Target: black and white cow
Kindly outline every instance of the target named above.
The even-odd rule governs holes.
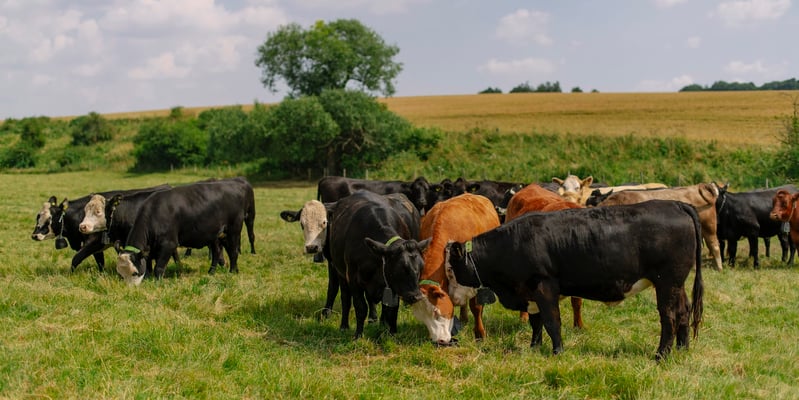
[[[77,252],[71,262],[71,268],[73,272],[83,260],[93,255],[101,272],[104,266],[104,258],[103,251],[106,245],[103,241],[101,234],[91,234],[85,235],[80,232],[79,226],[85,215],[84,208],[91,198],[91,194],[71,201],[66,198],[59,204],[56,197],[52,196],[44,203],[36,218],[36,225],[31,236],[32,240],[41,241],[52,239],[56,239],[56,249],[63,249],[62,239],[67,241],[68,246]],[[122,190],[115,190],[98,193],[105,197],[110,197],[116,194],[131,194],[141,191],[148,191],[169,188],[169,185],[161,185],[156,187]]]
[[[147,273],[154,272],[156,278],[163,277],[168,260],[174,253],[178,246],[197,248],[209,247],[213,255],[209,273],[214,273],[217,265],[222,258],[221,247],[225,249],[230,260],[230,272],[238,272],[237,262],[242,228],[246,217],[246,199],[239,183],[221,180],[210,182],[202,182],[176,187],[170,190],[153,193],[142,203],[126,241],[126,246],[118,248],[117,272],[130,284],[138,285]]]
[[[357,191],[351,195],[343,198],[330,207],[326,242],[324,248],[325,256],[331,263],[341,283],[342,299],[342,329],[348,328],[350,302],[354,302],[356,321],[355,338],[362,337],[369,302],[376,303],[382,301],[381,321],[387,325],[390,333],[396,333],[399,298],[409,305],[423,299],[419,286],[419,279],[423,266],[422,251],[429,245],[429,240],[418,242],[420,218],[419,212],[403,194],[396,194],[384,196],[367,191]]]
[[[531,347],[542,344],[542,325],[552,340],[554,354],[562,353],[561,324],[559,300],[563,296],[574,296],[613,304],[654,285],[661,325],[661,336],[656,358],[663,358],[670,352],[676,332],[677,346],[688,348],[690,324],[695,338],[703,309],[703,284],[701,272],[701,230],[696,210],[692,206],[676,201],[654,200],[637,204],[603,208],[581,208],[545,213],[531,212],[465,242],[452,242],[447,249],[447,266],[457,285],[466,286],[462,289],[450,287],[450,292],[484,286],[494,290],[504,308],[530,312],[529,322],[533,331]],[[692,268],[696,268],[691,305],[685,291],[685,282]]]
[[[758,237],[763,238],[767,257],[769,257],[769,237],[778,236],[782,252],[782,261],[791,264],[795,253],[795,248],[783,227],[783,223],[771,219],[770,214],[772,207],[772,200],[780,189],[795,193],[799,190],[793,185],[788,185],[767,189],[736,193],[727,191],[728,185],[719,188],[719,195],[716,201],[717,225],[717,236],[719,240],[721,256],[724,256],[725,241],[729,246],[729,253],[728,264],[734,267],[737,250],[737,241],[742,238],[747,238],[749,245],[749,256],[753,258],[753,268],[759,268],[758,246],[757,241]]]

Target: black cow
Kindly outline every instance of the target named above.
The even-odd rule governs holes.
[[[358,190],[364,190],[379,194],[383,194],[402,193],[412,202],[416,209],[422,212],[427,208],[427,197],[430,186],[429,182],[423,177],[416,178],[414,181],[409,182],[394,180],[396,181],[369,180],[348,178],[339,176],[325,176],[318,183],[318,189],[317,200],[327,203],[333,202],[350,195]]]
[[[222,259],[220,246],[224,246],[230,260],[230,272],[238,272],[237,260],[240,247],[241,232],[246,216],[247,201],[241,183],[228,180],[203,182],[176,187],[167,191],[155,192],[142,203],[126,241],[125,247],[118,248],[119,254],[117,270],[128,283],[139,284],[146,273],[154,272],[156,278],[163,277],[167,262],[178,246],[197,248],[210,247],[212,254],[212,259],[209,273],[214,273],[217,265]]]
[[[650,286],[654,285],[661,324],[661,337],[657,352],[658,360],[669,353],[676,333],[678,347],[688,347],[691,318],[695,338],[703,309],[703,285],[701,271],[701,230],[697,213],[692,206],[676,201],[655,200],[637,204],[603,208],[572,209],[546,213],[531,212],[463,243],[453,242],[447,246],[448,268],[452,268],[457,283],[450,282],[450,291],[461,290],[458,286],[474,287],[486,286],[496,292],[503,306],[512,310],[530,312],[529,322],[533,331],[531,346],[542,344],[542,324],[552,341],[554,355],[562,351],[559,299],[563,296],[573,296],[615,304]],[[693,289],[693,301],[690,305],[684,288],[687,275],[695,267],[696,271]]]
[[[341,282],[342,302],[342,312],[341,329],[348,329],[350,302],[354,301],[356,320],[355,338],[361,337],[367,315],[367,303],[383,301],[380,320],[387,325],[390,333],[397,333],[398,300],[393,296],[399,296],[405,303],[412,304],[423,298],[418,284],[423,265],[422,251],[428,246],[429,240],[418,242],[420,217],[417,209],[401,194],[384,196],[367,191],[358,191],[344,198],[329,207],[329,221],[324,249],[325,256],[332,264]]]
[[[55,196],[51,196],[39,212],[36,219],[36,225],[31,236],[33,240],[41,241],[56,238],[56,249],[67,247],[61,244],[64,238],[67,242],[68,246],[77,252],[71,262],[71,272],[75,270],[82,261],[91,255],[95,258],[99,270],[103,272],[104,264],[104,258],[103,251],[106,245],[100,233],[85,235],[80,232],[79,226],[85,215],[84,209],[92,195],[88,195],[71,201],[65,199],[59,204]],[[169,184],[154,187],[124,190],[115,190],[98,193],[103,196],[110,197],[116,194],[131,194],[141,191],[150,191],[169,188]]]
[[[787,185],[769,189],[734,193],[727,191],[728,185],[719,188],[719,195],[716,201],[717,223],[717,236],[719,240],[722,259],[724,255],[725,241],[729,246],[728,264],[734,267],[737,250],[737,242],[742,238],[747,238],[749,245],[749,256],[753,258],[753,268],[759,268],[758,246],[757,241],[758,237],[763,238],[767,257],[769,257],[769,237],[778,236],[782,251],[782,261],[792,265],[795,251],[793,243],[789,240],[788,235],[783,229],[783,224],[770,218],[773,198],[779,190],[786,190],[792,193],[799,191],[794,185]]]

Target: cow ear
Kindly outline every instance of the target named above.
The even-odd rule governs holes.
[[[417,242],[417,247],[420,252],[424,252],[428,247],[431,242],[432,238],[430,238]]]
[[[454,258],[461,259],[465,258],[465,252],[463,244],[459,242],[452,242],[447,245],[450,255],[450,259]]]
[[[365,243],[374,254],[382,256],[386,255],[388,247],[384,244],[367,237],[363,239]]]
[[[69,202],[67,198],[63,198],[65,199],[61,202],[60,207],[65,212],[69,205]]]
[[[118,255],[121,251],[121,247],[120,240],[116,240],[114,243],[114,248]]]
[[[563,185],[564,182],[563,179],[557,178],[558,177],[553,177],[551,181],[560,185]]]
[[[795,201],[799,200],[799,193],[794,193],[796,194],[791,195],[791,201],[793,202],[797,202]]]
[[[581,183],[581,187],[590,187],[590,186],[593,182],[593,177],[591,176],[587,176]]]
[[[118,206],[122,199],[122,197],[120,194],[116,194],[111,198],[110,203],[114,208],[118,207]]]
[[[57,200],[56,196],[52,196],[48,199],[48,203],[53,207],[55,207],[57,204]]]
[[[294,222],[298,221],[300,216],[301,210],[296,212],[288,210],[287,210],[280,212],[280,216],[284,221],[289,222]]]

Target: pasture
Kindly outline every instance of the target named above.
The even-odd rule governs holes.
[[[564,353],[553,358],[547,335],[541,348],[529,349],[530,327],[518,321],[518,314],[495,304],[486,307],[484,316],[488,337],[480,343],[473,340],[470,324],[464,324],[457,347],[437,348],[428,343],[426,330],[404,306],[400,311],[398,335],[391,337],[378,325],[367,325],[364,338],[353,342],[351,332],[338,331],[340,313],[320,322],[316,317],[324,301],[326,269],[301,253],[302,241],[300,227],[280,220],[279,211],[300,208],[303,202],[317,195],[313,182],[255,183],[256,211],[256,255],[244,243],[237,276],[221,271],[208,276],[207,250],[198,250],[179,265],[170,263],[163,281],[145,280],[140,287],[126,287],[115,271],[116,258],[112,249],[106,250],[106,270],[99,272],[93,259],[85,260],[74,274],[69,269],[73,250],[55,250],[53,241],[35,242],[29,237],[42,202],[52,195],[76,198],[95,191],[149,186],[162,183],[179,184],[221,175],[210,170],[141,175],[95,171],[74,173],[1,175],[0,220],[4,228],[0,234],[0,323],[0,398],[416,398],[590,398],[653,399],[698,398],[736,399],[740,398],[787,399],[799,397],[799,329],[798,292],[799,268],[786,266],[775,256],[776,240],[772,240],[772,255],[756,272],[744,258],[747,244],[740,246],[738,267],[717,272],[704,260],[705,302],[704,322],[689,351],[676,351],[660,365],[653,360],[660,328],[652,289],[613,307],[586,300],[583,313],[587,328],[581,332],[563,324]],[[571,321],[571,309],[566,301],[561,304],[562,321]]]

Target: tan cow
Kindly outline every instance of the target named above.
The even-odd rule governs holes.
[[[662,183],[651,182],[637,185],[631,185],[611,186],[596,188],[586,187],[582,188],[579,201],[583,205],[591,206],[597,204],[589,204],[589,200],[593,197],[606,197],[610,194],[628,190],[647,190],[667,188],[669,187]]]
[[[691,205],[696,208],[700,220],[703,239],[715,263],[717,270],[722,271],[722,263],[717,232],[717,218],[715,205],[719,192],[716,185],[708,183],[701,183],[692,186],[676,187],[656,190],[634,191],[624,191],[612,194],[598,205],[603,207],[624,204],[633,204],[655,199],[670,200],[677,200]]]
[[[450,343],[453,320],[453,305],[462,306],[461,316],[465,317],[464,308],[468,303],[474,317],[474,338],[481,339],[485,337],[485,330],[482,319],[483,306],[476,301],[476,290],[456,285],[450,285],[449,272],[445,270],[445,247],[449,241],[466,241],[475,236],[499,226],[500,222],[493,203],[484,196],[465,193],[434,205],[421,220],[420,239],[432,239],[424,255],[424,268],[420,277],[420,287],[424,298],[412,306],[414,316],[427,326],[433,342],[444,345]]]
[[[585,204],[579,202],[583,188],[589,188],[593,182],[593,177],[591,176],[581,179],[575,175],[570,174],[564,180],[553,176],[552,182],[559,184],[558,194],[565,199],[578,204]]]

